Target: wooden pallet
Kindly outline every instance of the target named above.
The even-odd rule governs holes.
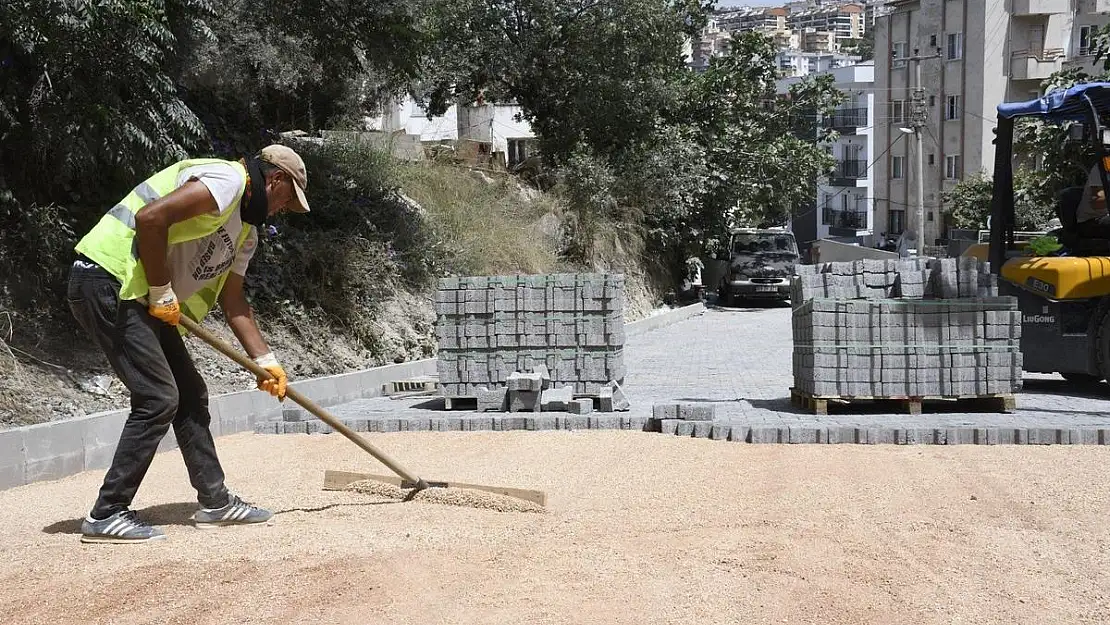
[[[796,407],[816,415],[828,415],[829,405],[848,408],[864,406],[889,405],[897,410],[891,411],[915,415],[922,414],[925,405],[944,403],[949,406],[954,405],[965,412],[990,412],[1009,413],[1014,411],[1016,406],[1015,397],[1009,394],[970,396],[880,397],[839,397],[817,396],[791,388],[791,403]]]
[[[411,379],[392,381],[384,384],[382,390],[382,394],[386,396],[402,395],[411,396],[418,394],[424,394],[433,393],[438,390],[438,380],[430,377],[424,377]]]

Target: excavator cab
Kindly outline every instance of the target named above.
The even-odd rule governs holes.
[[[1061,226],[1051,233],[1064,248],[1050,256],[1031,256],[1027,246],[1014,240],[1013,143],[1016,120],[1032,117],[1053,124],[1081,125],[1083,140],[1090,141],[1098,157],[1103,189],[1110,189],[1110,129],[1103,125],[1110,116],[1110,82],[1080,84],[1031,101],[999,104],[998,115],[989,244],[987,250],[969,250],[969,255],[982,256],[985,251],[993,274],[997,275],[1000,295],[1016,296],[1023,319],[1021,344],[1024,371],[1059,374],[1071,382],[1091,383],[1110,378],[1110,266],[1110,240],[1083,237],[1077,225],[1076,212],[1086,187],[1071,187],[1057,194],[1055,210]]]

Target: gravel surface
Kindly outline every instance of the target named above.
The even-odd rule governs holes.
[[[0,610],[4,623],[99,624],[394,623],[788,623],[795,624],[1110,623],[1110,491],[1105,478],[1110,449],[1099,447],[756,446],[628,432],[374,434],[382,448],[424,477],[546,490],[547,514],[513,514],[464,507],[388,501],[355,492],[322,491],[324,469],[385,473],[384,468],[339,436],[230,436],[217,441],[234,491],[277,512],[273,526],[197,531],[186,520],[196,505],[177,451],[157,457],[135,507],[166,530],[169,539],[153,545],[80,545],[76,532],[102,478],[100,471],[0,492]]]
[[[403,489],[394,485],[372,480],[365,480],[350,484],[348,489],[353,491],[387,500],[396,500],[468,507],[505,512],[529,512],[542,513],[544,508],[534,503],[496,494],[465,489],[433,487],[413,493],[413,489]]]

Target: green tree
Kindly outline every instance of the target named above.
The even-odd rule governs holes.
[[[576,3],[557,0],[439,0],[430,4],[425,24],[432,42],[426,74],[415,90],[428,103],[431,112],[440,112],[459,101],[515,102],[540,139],[540,149],[551,163],[562,163],[583,149],[608,161],[653,136],[662,118],[679,105],[680,93],[674,89],[677,77],[686,71],[680,52],[684,37],[704,23],[706,5],[688,0],[584,0]]]
[[[963,229],[982,229],[987,227],[987,220],[990,215],[993,190],[993,180],[984,172],[977,172],[959,182],[952,190],[943,193],[945,211],[950,214],[953,226]],[[1019,167],[1014,173],[1014,204],[1016,229],[1034,231],[1043,229],[1055,215],[1051,198],[1046,198],[1042,192],[1044,173]]]
[[[772,39],[756,33],[747,33],[734,39],[728,55],[712,59],[706,72],[690,76],[691,85],[680,118],[696,127],[699,142],[706,152],[709,165],[708,188],[701,200],[701,227],[707,231],[718,231],[728,226],[771,224],[782,224],[797,209],[812,202],[818,177],[829,172],[835,163],[820,144],[836,137],[835,132],[817,126],[818,117],[832,112],[845,98],[835,87],[831,76],[819,76],[792,85],[784,98],[776,95],[777,66],[775,62],[776,49]]]
[[[155,165],[184,155],[204,137],[204,127],[178,95],[173,74],[166,70],[178,49],[211,36],[204,20],[212,16],[211,0],[10,0],[0,4],[0,183],[23,202],[84,202],[115,193],[118,185]]]

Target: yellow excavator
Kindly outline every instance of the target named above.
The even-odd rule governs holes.
[[[996,147],[989,244],[974,245],[963,254],[990,261],[990,271],[998,277],[999,294],[1016,296],[1023,320],[1021,344],[1024,371],[1060,374],[1070,382],[1090,384],[1110,377],[1110,240],[1084,238],[1077,232],[1076,212],[1085,187],[1071,187],[1058,194],[1055,212],[1062,226],[1051,233],[1064,248],[1050,256],[1030,256],[1026,242],[1014,242],[1013,142],[1015,122],[1022,118],[1032,118],[1055,124],[1081,123],[1083,139],[1092,142],[1100,164],[1103,189],[1110,189],[1110,128],[1103,128],[1104,117],[1110,116],[1110,82],[1083,84],[1049,94],[1037,100],[999,104],[995,143]]]

